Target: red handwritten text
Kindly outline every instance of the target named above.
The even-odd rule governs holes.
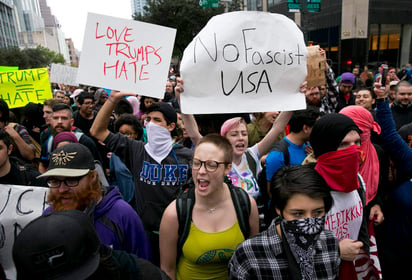
[[[121,30],[109,26],[105,27],[99,26],[99,22],[96,22],[95,40],[105,40],[105,44],[107,47],[108,55],[116,57],[115,61],[107,62],[107,61],[103,63],[103,71],[105,76],[112,75],[117,79],[121,78],[126,80],[133,79],[135,83],[139,80],[148,80],[150,66],[158,65],[162,62],[162,58],[160,54],[161,47],[157,47],[150,45],[132,45],[132,43],[136,41],[133,39],[132,28],[125,27]]]
[[[339,212],[330,213],[326,216],[325,225],[325,229],[333,231],[338,239],[341,240],[349,237],[349,223],[356,219],[362,219],[363,208],[361,200],[359,204],[351,207],[347,209],[342,210]]]

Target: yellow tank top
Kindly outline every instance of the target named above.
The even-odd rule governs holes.
[[[190,231],[182,249],[182,255],[179,260],[177,268],[177,280],[198,279],[228,279],[228,263],[233,254],[234,251],[239,244],[244,241],[244,237],[242,233],[238,221],[235,224],[226,230],[220,232],[212,233],[202,231],[195,226],[193,222],[191,224]]]

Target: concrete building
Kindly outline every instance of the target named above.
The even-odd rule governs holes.
[[[46,0],[39,0],[41,15],[44,21],[45,29],[44,27],[45,39],[45,44],[44,46],[53,51],[62,54],[67,64],[70,64],[70,57],[68,48],[66,43],[65,36],[61,29],[57,19],[55,17],[51,12],[50,7],[47,6]]]
[[[14,47],[18,47],[18,41],[17,28],[15,19],[14,15],[13,2],[12,0],[0,0],[0,48]]]
[[[73,42],[71,38],[68,38],[64,41],[66,41],[66,46],[67,46],[70,59],[69,58],[70,63],[69,64],[74,67],[78,67],[79,63],[79,54],[78,54],[76,49],[75,48]]]
[[[412,9],[412,1],[408,0],[364,0],[320,0],[320,12],[307,12],[307,0],[296,0],[292,1],[282,0],[246,0],[248,10],[265,10],[270,12],[283,14],[299,23],[304,34],[307,44],[319,45],[327,51],[328,58],[332,59],[334,69],[340,73],[351,68],[356,64],[367,65],[376,69],[381,63],[386,62],[391,66],[400,66],[412,62],[412,47],[411,43],[412,31],[412,23],[410,16]],[[289,13],[288,2],[300,3],[301,7],[300,13]]]
[[[70,57],[69,52],[64,35],[56,18],[51,13],[50,9],[47,5],[46,0],[0,0],[0,48],[16,47],[25,48],[35,48],[41,46],[49,49],[57,53],[62,54],[67,63],[70,64]]]

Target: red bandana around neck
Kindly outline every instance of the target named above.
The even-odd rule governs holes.
[[[356,145],[349,146],[351,147],[340,150],[329,152],[318,157],[315,169],[325,180],[328,185],[334,190],[348,193],[359,188],[359,184],[357,175],[359,170],[360,158],[360,147]]]

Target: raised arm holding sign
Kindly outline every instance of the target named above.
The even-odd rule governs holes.
[[[260,112],[292,110],[305,108],[305,96],[299,92],[299,86],[306,78],[306,56],[307,50],[304,42],[302,33],[293,21],[282,15],[263,12],[232,12],[213,17],[194,39],[185,50],[181,65],[181,75],[185,82],[185,92],[181,101],[182,112],[195,114],[218,113]]]

